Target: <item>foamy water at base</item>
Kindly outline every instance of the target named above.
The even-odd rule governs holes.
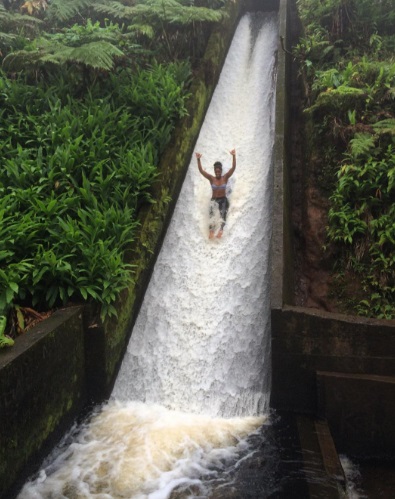
[[[359,488],[359,484],[361,480],[361,475],[357,465],[350,459],[346,455],[341,455],[340,458],[341,464],[345,474],[346,480],[347,499],[368,499],[368,496],[363,493]]]
[[[70,446],[53,460],[49,466],[43,468],[35,480],[25,485],[17,499],[86,499],[90,498],[105,499],[129,498],[134,499],[168,499],[173,491],[193,487],[195,497],[208,497],[209,491],[206,482],[232,463],[237,462],[241,455],[248,453],[247,436],[259,428],[265,421],[265,416],[224,419],[170,411],[162,407],[135,402],[125,402],[113,401],[102,408],[79,433]]]

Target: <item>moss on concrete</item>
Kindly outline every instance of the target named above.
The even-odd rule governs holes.
[[[0,353],[0,497],[9,497],[8,491],[18,478],[21,471],[37,459],[44,445],[57,438],[80,412],[85,403],[84,338],[80,308],[69,309],[56,314],[34,328],[16,342],[14,348]]]

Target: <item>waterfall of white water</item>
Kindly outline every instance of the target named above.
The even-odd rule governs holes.
[[[228,170],[231,162],[230,149],[237,148],[237,169],[230,182],[230,210],[222,239],[208,240],[209,182],[198,173],[195,157],[191,162],[178,202],[139,315],[111,400],[79,430],[75,437],[67,436],[61,446],[47,460],[37,476],[23,487],[18,499],[167,499],[171,497],[210,497],[210,480],[244,458],[250,450],[246,437],[264,423],[270,383],[269,334],[269,255],[271,229],[272,159],[277,30],[277,15],[253,13],[245,16],[240,21],[195,149],[202,153],[203,166],[211,172],[213,162],[220,160]]]
[[[275,57],[277,42],[277,27],[274,17],[255,14],[242,18],[235,35],[196,145],[196,150],[202,153],[202,166],[212,174],[214,160],[222,161],[225,173],[231,165],[230,149],[237,148],[237,168],[230,180],[230,208],[222,239],[208,240],[208,217],[211,189],[208,180],[199,174],[195,156],[191,161],[181,193],[138,318],[113,393],[115,398],[161,404],[171,409],[222,416],[260,414],[266,408],[270,384],[269,279],[270,274],[268,265],[271,229],[273,110],[275,86]]]

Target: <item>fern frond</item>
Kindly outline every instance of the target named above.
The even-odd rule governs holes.
[[[90,32],[81,32],[77,33],[71,29],[52,35],[47,35],[48,40],[53,40],[57,42],[62,43],[68,46],[72,46],[74,47],[82,45],[86,43],[102,41],[107,41],[107,42],[116,44],[123,35],[119,32],[111,31],[107,29],[103,28]]]
[[[47,10],[47,16],[51,19],[57,21],[65,22],[77,15],[81,10],[91,7],[96,3],[95,0],[52,0]]]
[[[110,18],[122,19],[128,17],[129,12],[129,8],[121,3],[116,1],[111,1],[106,3],[97,3],[93,6],[93,10],[98,13],[104,14]]]
[[[354,138],[350,140],[351,153],[352,157],[356,158],[364,155],[368,154],[375,145],[375,136],[367,133],[357,133]]]
[[[44,21],[33,16],[20,14],[13,11],[7,11],[0,2],[0,55],[4,56],[16,45],[21,49],[21,41],[28,43],[28,39],[34,38],[39,34],[40,28]]]
[[[15,35],[7,33],[0,32],[0,45],[11,44],[13,40],[17,39],[17,35]]]
[[[142,35],[148,38],[149,39],[153,39],[155,35],[155,32],[152,26],[145,24],[133,24],[127,27],[128,30],[133,36],[138,35]]]
[[[193,22],[208,22],[212,23],[221,21],[224,17],[224,13],[221,11],[202,7],[184,6],[175,0],[148,0],[143,3],[140,3],[135,6],[128,9],[129,13],[143,19],[159,20],[170,23],[177,23],[183,25],[187,25]]]
[[[42,20],[28,15],[21,14],[11,11],[7,11],[1,3],[0,5],[0,28],[4,30],[4,31],[8,31],[7,27],[8,28],[12,29],[16,27],[23,27],[27,25],[35,26],[42,24],[43,22]]]
[[[376,133],[383,134],[388,133],[392,135],[395,135],[395,120],[394,118],[390,118],[388,119],[382,120],[378,122],[376,122],[373,126],[373,128]]]
[[[6,56],[3,61],[3,67],[5,71],[12,72],[19,72],[23,70],[35,69],[38,65],[44,52],[36,51],[19,50],[11,53]]]
[[[32,51],[23,50],[14,52],[8,55],[4,58],[3,65],[5,70],[18,72],[24,69],[33,69],[43,64],[50,63],[59,65],[68,63],[81,64],[96,69],[108,71],[112,69],[114,65],[114,57],[120,57],[124,55],[122,51],[110,43],[103,41],[87,43],[78,47],[70,47],[59,43],[55,43],[42,39],[38,50]]]
[[[74,48],[59,44],[56,45],[56,50],[49,52],[47,52],[40,57],[40,63],[50,63],[58,65],[63,64],[70,62],[70,57],[72,52]]]
[[[119,57],[124,55],[122,51],[110,43],[103,41],[86,43],[78,47],[69,47],[63,46],[63,48],[52,54],[47,54],[40,59],[44,62],[65,63],[67,62],[74,63],[79,63],[95,69],[100,69],[108,71],[112,69],[114,65],[114,57]]]

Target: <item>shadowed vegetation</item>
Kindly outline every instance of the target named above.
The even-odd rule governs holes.
[[[201,8],[190,2],[161,0],[111,2],[98,0],[32,1],[7,0],[0,6],[0,146],[1,156],[0,185],[0,347],[13,344],[9,336],[14,337],[49,309],[74,302],[89,301],[95,304],[102,319],[117,313],[114,304],[119,294],[133,280],[133,267],[125,261],[125,253],[138,236],[139,212],[143,205],[156,202],[152,194],[153,182],[160,182],[159,160],[172,135],[177,120],[186,114],[186,100],[192,71],[202,57],[211,25],[223,19],[222,1]]]
[[[306,90],[306,111],[313,129],[310,145],[310,158],[314,158],[314,171],[321,170],[322,190],[332,203],[328,215],[328,244],[336,261],[334,273],[338,298],[344,308],[363,315],[389,319],[395,317],[395,116],[395,61],[394,57],[395,37],[393,30],[395,15],[392,1],[372,2],[365,0],[298,0],[298,5],[305,32],[295,49],[295,55],[300,58]],[[350,280],[359,284],[351,288]]]

